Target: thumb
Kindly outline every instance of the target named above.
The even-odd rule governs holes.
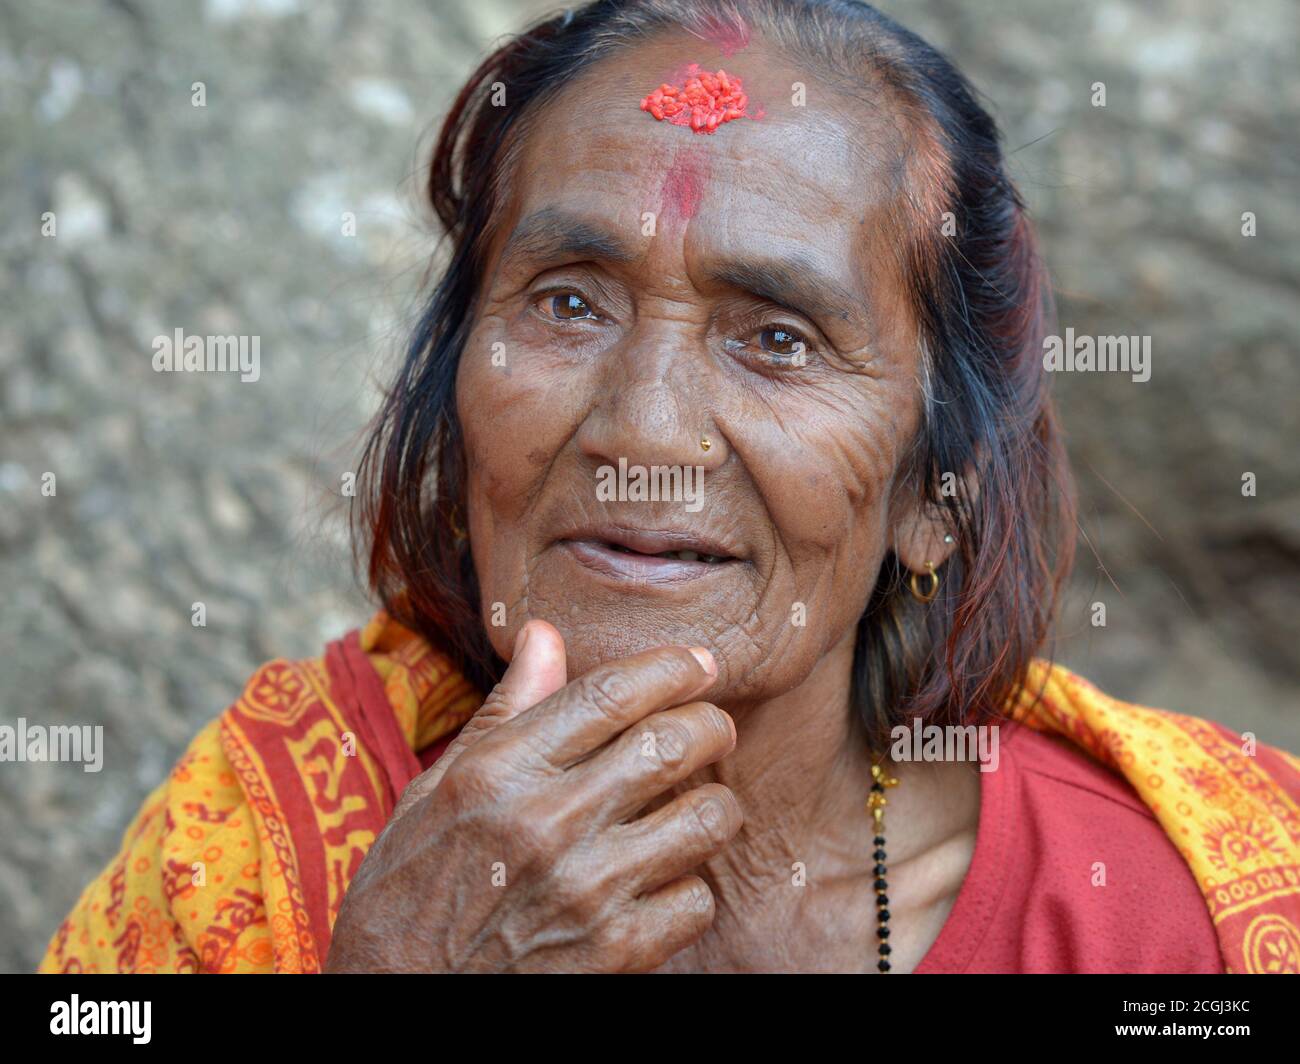
[[[510,664],[502,678],[473,719],[488,718],[484,723],[494,726],[514,717],[546,698],[564,686],[567,681],[566,652],[563,637],[553,625],[543,620],[529,620],[517,635]]]
[[[464,725],[455,739],[432,766],[410,783],[402,795],[393,814],[393,820],[403,814],[419,799],[432,792],[454,761],[487,732],[528,709],[564,686],[567,681],[566,651],[563,638],[557,629],[546,621],[529,620],[518,633],[507,670],[476,713]]]

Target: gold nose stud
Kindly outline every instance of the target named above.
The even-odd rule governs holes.
[[[701,438],[700,443],[702,450],[707,451],[711,448],[712,442],[709,437],[705,436]]]

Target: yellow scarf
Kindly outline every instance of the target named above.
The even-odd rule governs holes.
[[[239,700],[197,735],[166,781],[151,794],[125,833],[121,851],[84,893],[49,945],[42,972],[319,972],[344,893],[405,785],[422,767],[414,751],[440,752],[482,699],[440,652],[381,613],[362,630],[332,645],[321,659],[269,662],[254,674]],[[1253,751],[1234,733],[1208,721],[1113,700],[1063,667],[1035,661],[1026,690],[1018,696],[1010,714],[1033,728],[1060,735],[1126,778],[1166,831],[1203,890],[1229,972],[1300,972],[1300,759],[1261,744]]]

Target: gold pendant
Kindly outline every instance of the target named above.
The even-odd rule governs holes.
[[[898,779],[889,775],[879,762],[872,765],[873,789],[869,795],[867,805],[874,819],[876,832],[880,832],[883,826],[884,808],[888,803],[883,789],[899,785]],[[879,789],[875,789],[875,785],[879,785]]]

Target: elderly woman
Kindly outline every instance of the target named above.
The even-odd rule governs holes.
[[[1004,166],[995,126],[953,66],[917,37],[854,0],[763,0],[725,5],[677,0],[602,0],[543,23],[494,52],[457,96],[432,158],[428,191],[452,252],[367,446],[358,521],[382,613],[314,660],[264,665],[232,707],[202,732],[129,829],[121,852],[55,935],[43,969],[143,971],[832,971],[845,972],[1296,971],[1300,964],[1300,763],[1209,722],[1116,702],[1039,654],[1074,543],[1069,481],[1041,354],[1055,323],[1031,228]]]

